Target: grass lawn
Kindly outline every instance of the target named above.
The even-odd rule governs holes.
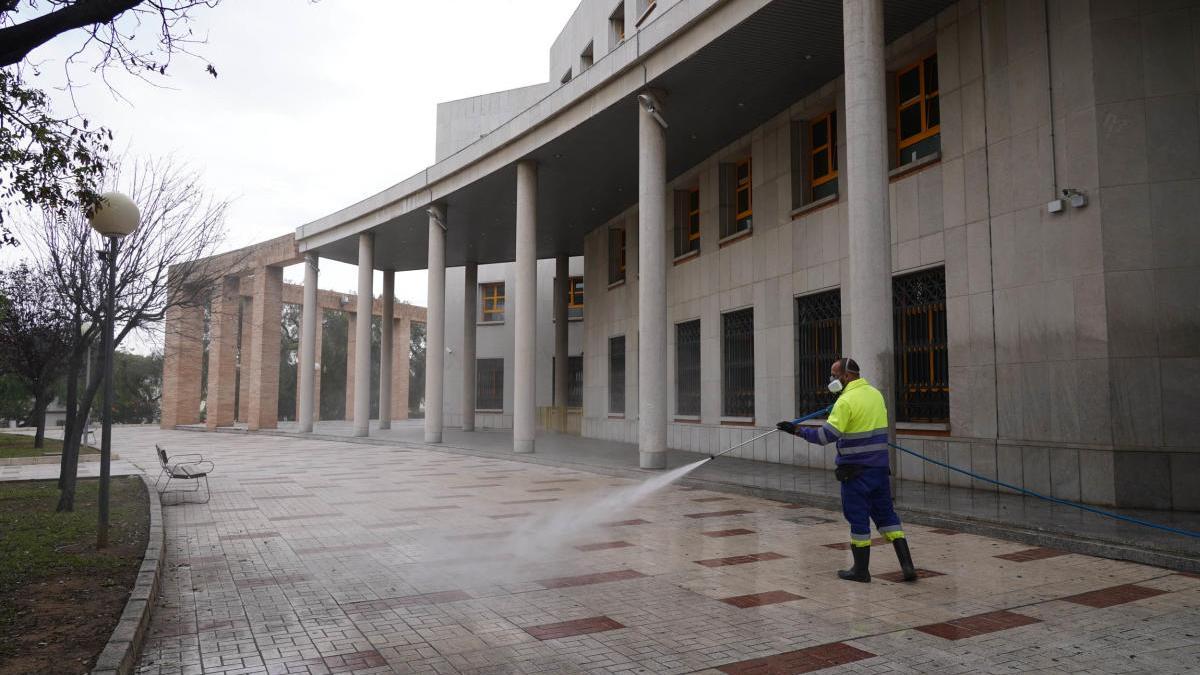
[[[80,479],[74,513],[55,513],[59,492],[55,481],[0,482],[0,673],[83,673],[89,669],[107,641],[120,616],[142,560],[148,536],[148,498],[143,481],[136,477],[113,477],[111,489],[109,547],[98,551],[96,545],[98,479]]]
[[[42,450],[33,448],[34,437],[30,435],[0,433],[0,458],[29,457],[36,457],[48,454],[54,455],[61,454],[62,441],[46,437]],[[89,446],[82,446],[80,452],[84,454],[91,454],[98,453],[98,450]]]

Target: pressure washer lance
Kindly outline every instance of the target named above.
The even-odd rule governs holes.
[[[768,436],[780,430],[778,429],[771,429],[771,430],[735,445],[721,452],[714,455],[709,455],[711,460],[726,454],[736,449],[752,443]],[[793,424],[797,424],[826,414],[831,411],[832,406],[830,406],[793,420]]]

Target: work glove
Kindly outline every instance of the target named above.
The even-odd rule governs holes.
[[[787,433],[791,435],[796,435],[797,431],[797,426],[791,421],[781,421],[777,423],[776,428],[780,431]]]

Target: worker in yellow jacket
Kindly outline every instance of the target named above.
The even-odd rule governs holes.
[[[889,481],[888,432],[888,413],[882,394],[861,377],[859,365],[852,359],[842,357],[832,365],[829,391],[839,395],[826,421],[819,427],[800,426],[791,420],[777,423],[777,429],[819,445],[836,442],[837,453],[835,475],[841,483],[841,495],[844,515],[850,525],[853,568],[837,572],[840,578],[860,582],[870,582],[869,569],[872,519],[880,533],[893,544],[906,581],[914,581],[917,575],[899,518],[893,507]]]

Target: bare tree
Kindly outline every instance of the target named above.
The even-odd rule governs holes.
[[[146,337],[162,330],[166,314],[170,309],[204,306],[215,283],[242,261],[228,255],[213,257],[224,238],[224,218],[228,202],[211,198],[203,189],[197,173],[170,160],[130,161],[109,171],[108,183],[129,195],[141,210],[141,226],[122,241],[117,258],[117,277],[115,287],[115,346],[136,333]],[[68,364],[67,416],[60,483],[62,491],[58,510],[72,510],[81,430],[101,383],[97,377],[80,391],[74,390],[88,345],[98,337],[104,309],[104,265],[95,252],[104,246],[82,213],[65,219],[49,215],[39,224],[24,228],[23,239],[35,247],[43,273],[50,277],[59,296],[75,310],[71,320],[77,328],[87,321],[93,327],[88,331],[73,331],[77,336]],[[103,360],[95,370],[102,372]]]

